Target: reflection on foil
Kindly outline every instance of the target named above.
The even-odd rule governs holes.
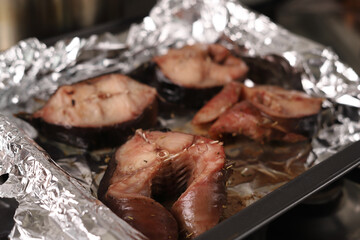
[[[312,150],[306,161],[307,166],[313,165],[338,151],[346,145],[360,139],[359,109],[359,78],[353,70],[339,61],[338,57],[331,50],[311,41],[295,35],[271,22],[268,18],[249,11],[234,0],[169,0],[163,0],[158,2],[143,22],[130,28],[126,43],[121,42],[120,35],[105,34],[92,36],[87,39],[74,38],[60,41],[53,46],[47,47],[36,39],[28,39],[0,54],[0,109],[3,114],[17,113],[21,111],[32,112],[40,106],[59,85],[67,84],[98,75],[116,71],[127,73],[148,61],[155,55],[165,53],[169,47],[178,47],[196,42],[214,42],[223,36],[248,49],[247,54],[251,56],[273,54],[284,56],[294,68],[302,72],[301,81],[303,89],[310,95],[327,98],[323,105],[326,109],[323,113],[322,126],[316,138],[312,142]],[[0,174],[9,173],[9,180],[0,187],[0,197],[16,197],[20,204],[15,216],[16,224],[10,237],[16,239],[49,237],[58,236],[63,239],[98,239],[102,237],[110,239],[131,237],[140,239],[142,236],[127,226],[106,208],[96,202],[84,188],[49,161],[46,155],[42,152],[7,120],[0,116]],[[237,191],[251,193],[256,199],[281,183],[272,186],[253,188],[249,189],[247,184]],[[37,135],[30,126],[24,130],[33,137]],[[23,126],[20,121],[18,125]]]
[[[33,141],[24,136],[24,133],[20,131],[4,117],[0,115],[0,175],[7,173],[10,177],[0,187],[0,197],[15,198],[20,203],[14,218],[16,223],[10,235],[10,238],[17,239],[44,238],[53,239],[55,235],[59,239],[99,239],[103,238],[112,239],[145,239],[142,234],[130,227],[127,223],[120,219],[91,195],[86,189],[51,161],[46,153],[39,149]]]
[[[58,159],[56,162],[62,169],[68,173],[77,180],[90,192],[90,190],[92,182],[92,174],[89,166],[88,165],[84,156],[71,156],[62,159]]]

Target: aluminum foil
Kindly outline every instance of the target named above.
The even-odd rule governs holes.
[[[19,207],[16,211],[15,218],[16,223],[9,237],[13,239],[53,239],[56,235],[56,239],[146,239],[142,234],[130,227],[127,223],[120,219],[101,203],[97,200],[77,181],[54,163],[45,152],[36,145],[32,140],[27,137],[3,116],[0,116],[0,157],[0,175],[9,174],[6,182],[0,186],[0,197],[16,198],[19,203]]]
[[[28,39],[0,54],[0,108],[3,116],[22,111],[32,112],[43,103],[38,99],[46,99],[60,85],[76,82],[91,77],[114,71],[128,73],[155,55],[165,53],[169,47],[177,47],[197,42],[211,43],[224,36],[237,44],[248,48],[248,56],[262,56],[272,53],[285,57],[293,67],[302,71],[302,85],[307,94],[325,98],[322,127],[318,135],[312,142],[312,152],[306,162],[309,166],[325,159],[350,143],[360,139],[359,111],[360,105],[359,76],[350,68],[341,62],[332,50],[311,41],[295,35],[271,22],[267,17],[252,12],[234,0],[160,0],[142,23],[131,27],[125,42],[122,34],[116,35],[106,33],[85,39],[76,38],[63,40],[50,47],[35,39]],[[14,218],[16,223],[9,238],[16,239],[29,239],[52,238],[56,236],[60,239],[122,239],[132,237],[140,240],[142,236],[119,219],[91,196],[90,192],[50,160],[48,156],[23,133],[34,136],[34,130],[22,122],[11,120],[12,118],[0,116],[0,174],[9,173],[9,179],[0,186],[0,197],[14,197],[20,202]],[[245,192],[254,194],[254,189],[250,189],[246,186]],[[268,191],[260,188],[259,194],[263,195]],[[13,124],[20,126],[24,132],[18,130]],[[85,179],[82,183],[86,185],[89,181]]]

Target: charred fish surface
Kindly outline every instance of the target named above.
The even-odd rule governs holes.
[[[196,45],[186,46],[180,49],[170,49],[167,54],[154,57],[153,61],[157,64],[158,68],[156,69],[157,89],[160,95],[170,102],[180,103],[189,106],[193,106],[200,107],[215,94],[220,90],[223,85],[236,80],[241,80],[245,78],[248,68],[242,60],[232,55],[228,49],[218,44],[212,44],[208,45],[202,44],[194,44]],[[196,101],[202,102],[196,105]]]
[[[45,105],[45,106],[33,114],[29,120],[36,125],[42,134],[49,136],[53,139],[83,148],[95,148],[107,146],[116,146],[134,132],[138,127],[147,128],[151,127],[156,124],[157,109],[156,90],[153,88],[138,82],[126,76],[119,74],[111,74],[87,80],[71,85],[61,86],[52,96]]]
[[[98,197],[112,210],[151,239],[176,239],[178,235],[193,238],[216,225],[221,217],[222,207],[225,202],[225,177],[223,171],[225,160],[225,154],[222,146],[216,141],[202,137],[178,132],[166,132],[137,130],[136,134],[116,151],[99,186]],[[150,220],[143,216],[152,216]],[[131,216],[130,220],[127,216]]]

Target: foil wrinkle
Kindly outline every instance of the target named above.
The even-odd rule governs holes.
[[[36,144],[14,125],[20,126],[30,137],[36,137],[36,131],[20,121],[16,121],[10,116],[14,113],[23,112],[33,113],[61,85],[74,83],[84,79],[112,72],[128,73],[142,64],[151,60],[153,56],[166,53],[170,47],[179,47],[197,42],[212,43],[224,37],[247,49],[247,56],[264,56],[268,54],[276,54],[285,57],[293,67],[301,72],[301,83],[304,91],[313,96],[325,98],[320,121],[321,127],[312,142],[312,151],[306,162],[308,167],[325,159],[353,142],[360,140],[360,80],[358,75],[350,68],[339,60],[338,56],[330,49],[312,41],[293,34],[272,22],[265,16],[252,12],[234,0],[160,0],[141,24],[131,25],[125,41],[122,34],[114,34],[106,33],[85,38],[76,37],[59,41],[53,46],[48,46],[33,38],[22,41],[0,55],[0,174],[9,173],[9,179],[0,186],[0,197],[15,197],[20,203],[14,218],[16,223],[9,238],[13,239],[52,239],[54,235],[61,239],[144,239],[143,235],[137,232],[100,203],[76,180],[56,165]],[[276,186],[257,189],[244,185],[232,190],[261,197]],[[88,188],[90,171],[78,163],[79,174],[87,176],[81,183]],[[74,163],[70,158],[60,164]]]
[[[71,177],[52,161],[46,153],[5,117],[0,115],[0,175],[9,174],[7,181],[0,186],[0,197],[14,198],[20,203],[14,217],[16,223],[9,237],[13,239],[51,239],[55,236],[59,239],[146,239],[143,235],[115,215],[105,206],[91,195],[90,191],[86,190],[79,182]]]

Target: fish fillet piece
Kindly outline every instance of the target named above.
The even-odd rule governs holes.
[[[283,118],[299,118],[309,116],[316,114],[320,111],[323,99],[311,97],[305,93],[293,90],[287,90],[276,86],[264,85],[260,85],[253,88],[244,87],[244,99],[250,102],[259,109],[263,112],[270,116],[274,117]]]
[[[209,123],[215,121],[211,126],[208,132],[211,137],[215,139],[223,138],[223,134],[242,135],[246,136],[256,141],[262,142],[275,140],[279,141],[292,142],[305,141],[306,137],[299,133],[303,133],[308,135],[307,128],[308,123],[314,122],[316,115],[320,112],[323,99],[311,97],[302,92],[291,90],[287,90],[276,86],[262,85],[255,86],[250,88],[240,83],[233,82],[224,86],[224,88],[196,113],[192,121],[193,124],[198,125]]]
[[[188,88],[207,88],[225,85],[225,84],[237,79],[243,78],[248,71],[248,67],[241,59],[231,55],[230,51],[224,47],[218,44],[213,44],[207,45],[203,44],[187,45],[180,49],[170,49],[167,54],[161,56],[157,56],[153,58],[155,62],[160,68],[163,74],[173,83],[180,86]]]
[[[108,126],[125,122],[130,121],[138,117],[149,106],[156,100],[156,90],[153,88],[138,82],[126,76],[119,74],[110,74],[80,82],[72,85],[61,86],[49,100],[44,107],[33,114],[34,118],[41,118],[48,123],[70,127],[93,127]]]
[[[238,101],[241,94],[242,86],[240,83],[232,82],[226,85],[225,85],[223,89],[216,95],[205,105],[197,112],[192,121],[193,124],[203,124],[211,122],[215,120],[228,109],[232,107]]]
[[[225,178],[223,172],[225,160],[225,154],[222,146],[216,141],[199,136],[177,132],[166,132],[137,130],[134,136],[116,151],[101,182],[98,193],[99,198],[115,212],[151,239],[174,239],[178,234],[178,229],[174,225],[178,226],[181,236],[195,237],[217,224],[220,218],[225,198]],[[152,216],[150,225],[146,215]],[[131,216],[130,220],[125,216]],[[165,203],[171,201],[170,205]],[[159,202],[164,203],[162,207]]]
[[[284,127],[279,126],[279,123],[264,115],[255,107],[250,103],[246,101],[243,101],[236,104],[230,109],[219,117],[217,121],[210,127],[209,131],[209,135],[213,138],[217,139],[222,137],[222,135],[226,133],[234,135],[243,135],[248,137],[256,141],[261,142],[269,141],[273,140],[277,140],[289,142],[294,142],[303,141],[307,139],[302,135],[286,131]]]

